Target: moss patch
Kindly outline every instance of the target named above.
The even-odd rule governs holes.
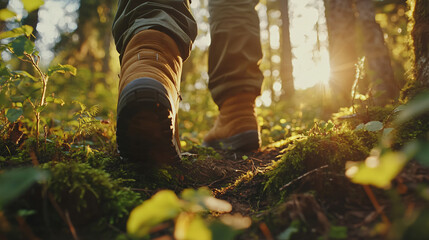
[[[43,168],[51,170],[51,179],[48,183],[48,190],[61,207],[69,212],[72,219],[80,223],[85,223],[88,221],[104,221],[109,223],[113,223],[119,221],[128,215],[130,210],[139,203],[139,194],[132,192],[130,189],[122,187],[120,179],[113,180],[108,173],[100,169],[92,168],[89,164],[70,161],[53,164],[51,163],[43,165]],[[108,216],[108,218],[103,218],[103,216]]]
[[[396,128],[393,143],[393,148],[398,149],[402,147],[406,143],[416,139],[421,140],[427,140],[429,137],[429,112],[419,117],[406,122],[400,126]]]
[[[358,132],[350,132],[350,131],[326,136],[313,136],[305,137],[297,141],[286,149],[284,154],[278,162],[273,167],[272,171],[267,171],[266,175],[267,179],[264,188],[265,192],[270,196],[284,196],[286,191],[280,193],[280,189],[286,184],[305,173],[314,169],[327,165],[329,170],[339,173],[345,172],[344,171],[346,161],[360,161],[365,159],[371,149],[377,141],[377,136],[373,133],[364,131]],[[320,179],[321,182],[326,181],[326,179]]]

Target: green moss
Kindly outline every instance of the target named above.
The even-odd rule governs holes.
[[[358,132],[347,131],[329,136],[310,136],[297,140],[286,149],[284,154],[278,162],[273,167],[273,169],[265,174],[267,179],[263,190],[269,195],[274,196],[280,195],[278,190],[291,181],[307,172],[325,165],[329,165],[329,170],[343,174],[346,161],[360,161],[365,159],[371,149],[377,141],[377,135],[373,133],[364,131]],[[284,196],[284,192],[279,196]]]
[[[406,143],[416,139],[423,140],[427,140],[429,136],[429,112],[419,117],[406,122],[398,127],[395,131],[393,142],[393,148],[398,149],[402,147]]]
[[[208,157],[212,157],[216,159],[221,159],[222,157],[216,150],[210,147],[205,147],[198,145],[192,145],[192,148],[188,151],[190,152],[198,155],[198,160],[203,160],[207,158]]]
[[[92,168],[88,163],[68,162],[62,162],[55,164],[51,163],[45,164],[42,167],[50,170],[52,175],[51,179],[48,183],[48,190],[61,207],[69,212],[72,218],[80,223],[92,220],[97,220],[103,222],[113,223],[127,216],[130,210],[140,202],[139,195],[133,192],[127,188],[121,187],[121,180],[115,180],[111,178],[109,174],[102,170]]]
[[[10,141],[8,140],[4,140],[0,138],[0,156],[5,157],[15,155],[17,152],[16,145]]]

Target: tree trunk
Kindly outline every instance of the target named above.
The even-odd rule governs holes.
[[[412,31],[412,36],[414,41],[415,63],[415,79],[416,83],[419,88],[429,89],[429,0],[416,0],[415,6],[414,17],[415,22],[414,27]]]
[[[330,63],[331,69],[330,84],[333,94],[333,101],[337,103],[340,106],[349,106],[351,103],[351,90],[355,80],[355,63],[357,62],[357,58],[355,39],[355,19],[352,0],[324,0],[326,13],[327,24],[329,36],[329,43]]]
[[[404,100],[409,100],[421,92],[429,89],[429,1],[425,0],[417,0],[408,2],[411,12],[414,8],[413,15],[409,21],[412,23],[410,29],[412,40],[410,46],[414,51],[414,62],[412,74],[406,85],[402,90],[401,97]]]
[[[77,21],[78,27],[75,32],[79,38],[79,42],[74,50],[72,48],[67,57],[70,64],[88,68],[91,75],[91,81],[89,82],[88,89],[93,90],[98,83],[101,83],[107,85],[105,76],[111,73],[109,64],[110,58],[110,47],[112,39],[111,28],[114,16],[114,12],[113,9],[116,4],[117,0],[107,0],[97,1],[81,0],[78,12],[79,16]]]
[[[268,46],[267,51],[266,51],[268,56],[267,57],[269,64],[270,77],[270,81],[268,82],[269,86],[269,90],[271,91],[271,98],[274,99],[274,90],[273,88],[275,80],[273,75],[274,69],[272,58],[273,57],[273,53],[271,45],[271,37],[270,28],[271,24],[270,17],[270,11],[272,8],[272,4],[270,4],[270,1],[267,1],[266,4],[266,8],[267,22],[266,29],[265,29],[268,33],[268,37],[267,42],[268,40]]]
[[[359,21],[363,35],[363,46],[365,54],[367,66],[367,73],[369,78],[370,86],[369,92],[376,105],[383,106],[392,100],[397,98],[399,92],[399,88],[395,80],[388,49],[385,44],[384,37],[381,27],[375,20],[375,9],[372,0],[356,0],[355,3]]]
[[[289,6],[289,0],[279,0],[280,4],[281,18],[282,22],[281,29],[281,74],[283,94],[282,95],[284,99],[288,99],[293,96],[295,91],[294,86],[292,58],[292,49],[291,44],[290,37]]]

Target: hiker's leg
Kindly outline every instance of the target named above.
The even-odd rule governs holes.
[[[260,93],[263,77],[259,65],[262,55],[260,36],[259,20],[255,7],[258,2],[257,0],[209,0],[211,44],[209,51],[209,88],[213,98],[219,108],[220,113],[214,126],[205,137],[203,144],[208,146],[234,150],[239,149],[253,150],[258,148],[260,144],[258,124],[254,111],[254,105],[255,99]]]
[[[119,95],[117,111],[117,137],[118,149],[121,156],[128,159],[140,161],[148,167],[169,164],[180,158],[180,142],[178,136],[177,114],[180,97],[180,80],[183,60],[189,56],[191,45],[197,34],[196,24],[190,12],[188,0],[155,0],[151,1],[133,0],[119,0],[119,9],[114,21],[113,32],[117,48],[121,55],[121,69],[119,85]]]
[[[259,95],[261,88],[263,76],[259,68],[259,64],[262,58],[262,53],[260,39],[260,34],[259,19],[255,7],[259,0],[209,0],[210,24],[211,44],[209,50],[209,64],[208,68],[209,76],[209,88],[215,102],[219,106],[229,97],[234,95],[239,92],[251,92]]]
[[[147,1],[137,0],[119,0],[118,10],[114,20],[112,31],[115,41],[117,50],[122,56],[128,43],[135,34],[142,30],[151,29],[157,30],[167,34],[174,40],[178,46],[183,59],[185,60],[189,55],[192,43],[195,39],[197,34],[197,25],[190,11],[189,0],[151,0]]]

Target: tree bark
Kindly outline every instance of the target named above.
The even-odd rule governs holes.
[[[355,39],[355,31],[356,23],[353,8],[353,0],[324,0],[329,38],[329,43],[330,63],[331,69],[330,84],[333,94],[333,101],[340,106],[349,106],[351,103],[351,90],[355,80],[355,63],[357,62],[357,58]]]
[[[425,89],[429,89],[429,1],[425,0],[416,0],[415,6],[414,17],[415,22],[414,27],[412,31],[412,36],[414,41],[415,63],[415,79],[417,86]]]
[[[413,16],[409,18],[411,29],[410,30],[412,39],[410,46],[414,52],[414,61],[413,70],[406,85],[402,90],[401,97],[404,100],[409,100],[421,92],[429,89],[429,1],[425,0],[417,0],[413,1],[408,1],[409,7],[413,12]]]
[[[365,54],[367,66],[367,74],[369,78],[370,86],[369,92],[375,104],[382,106],[397,98],[399,91],[399,87],[394,79],[394,75],[388,48],[387,47],[384,40],[384,35],[380,25],[375,20],[375,9],[372,0],[356,0],[355,2],[358,15],[358,20],[363,34],[363,46]]]
[[[290,32],[289,9],[289,0],[279,0],[281,15],[282,24],[281,27],[281,70],[280,75],[281,73],[282,87],[283,92],[282,94],[282,98],[287,99],[291,98],[294,94],[295,90],[294,85],[293,71],[292,58],[292,50],[290,38]]]

